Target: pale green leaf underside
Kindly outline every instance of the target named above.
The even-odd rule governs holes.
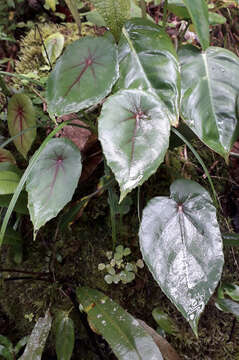
[[[113,172],[120,186],[121,194],[120,201],[134,188],[142,184],[155,172],[164,159],[165,154],[168,146],[170,131],[170,123],[165,114],[165,108],[164,104],[159,102],[157,98],[151,94],[144,91],[134,90],[123,90],[112,96],[104,103],[99,120],[99,137],[107,163]]]
[[[227,158],[233,144],[239,135],[239,127],[238,123],[239,117],[237,106],[239,95],[239,60],[237,56],[228,50],[216,47],[209,47],[206,51],[201,53],[198,49],[192,46],[183,46],[179,52],[179,56],[181,64],[182,86],[181,114],[186,123],[205,144],[224,157]]]
[[[220,279],[224,260],[221,235],[216,216],[216,210],[213,205],[210,197],[206,190],[196,183],[188,180],[177,180],[171,186],[171,197],[154,197],[144,209],[139,234],[141,251],[145,262],[160,287],[187,320],[196,334],[199,317],[210,297],[213,293]]]
[[[99,291],[84,287],[77,289],[77,297],[79,302],[83,307],[84,311],[87,312],[88,319],[91,323],[106,340],[119,360],[143,360],[147,359],[154,360],[163,360],[161,353],[151,337],[141,326],[137,320],[116,303]]]

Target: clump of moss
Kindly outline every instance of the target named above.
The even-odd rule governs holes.
[[[77,25],[74,23],[67,23],[59,25],[51,23],[53,24],[38,24],[39,31],[35,28],[30,30],[25,37],[22,38],[20,45],[19,59],[16,63],[15,69],[16,73],[23,74],[28,74],[34,72],[38,75],[42,76],[46,75],[46,70],[44,70],[44,66],[47,65],[42,54],[42,39],[45,40],[49,36],[59,31],[64,37],[64,46],[66,46],[79,38]],[[91,35],[91,36],[95,35],[94,29],[88,25],[82,24],[82,36]]]

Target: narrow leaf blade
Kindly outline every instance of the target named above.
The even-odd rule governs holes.
[[[69,317],[67,313],[63,311],[62,311],[57,315],[56,322],[56,347],[57,359],[60,360],[70,360],[73,352],[75,338],[74,333],[74,324],[73,320]]]
[[[82,168],[81,161],[81,154],[78,148],[68,139],[51,139],[48,143],[40,155],[35,166],[27,179],[26,185],[26,189],[28,193],[28,207],[35,231],[36,231],[48,221],[56,216],[59,212],[71,199],[78,183]]]
[[[171,186],[171,198],[161,197],[152,198],[144,210],[139,234],[140,245],[144,260],[155,279],[161,288],[190,324],[196,335],[199,317],[210,297],[213,293],[220,279],[224,260],[222,248],[222,240],[216,217],[216,210],[207,191],[195,182],[187,180],[177,180]]]
[[[77,297],[79,302],[88,316],[88,319],[94,327],[106,340],[119,360],[141,360],[145,359],[158,360],[163,360],[162,355],[149,334],[140,326],[139,322],[116,303],[99,291],[84,287],[77,289]]]
[[[186,6],[191,18],[194,25],[200,41],[203,50],[207,49],[209,45],[209,28],[208,13],[208,9],[207,2],[204,0],[199,0],[195,1],[189,0],[183,0],[183,1]]]

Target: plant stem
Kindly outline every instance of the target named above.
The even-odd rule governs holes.
[[[74,19],[78,27],[79,38],[80,36],[81,38],[81,22],[80,15],[79,15],[77,6],[75,1],[73,0],[65,0],[66,3],[68,7],[71,12]]]
[[[194,155],[202,167],[205,173],[206,174],[211,187],[214,199],[214,203],[215,207],[220,208],[220,205],[217,199],[217,195],[212,181],[211,177],[207,168],[205,164],[202,159],[198,153],[190,143],[179,131],[172,127],[171,129],[173,133],[174,133],[187,145]]]
[[[142,14],[142,18],[146,18],[147,15],[146,10],[146,4],[145,0],[140,0],[140,5]]]
[[[162,23],[163,21],[163,26],[165,29],[167,21],[168,3],[168,0],[166,0],[164,1],[163,12],[163,18]]]

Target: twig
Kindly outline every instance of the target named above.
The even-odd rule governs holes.
[[[14,272],[19,273],[33,275],[44,276],[48,276],[51,274],[48,272],[32,272],[23,270],[11,269],[4,268],[0,268],[0,273],[3,272]]]

